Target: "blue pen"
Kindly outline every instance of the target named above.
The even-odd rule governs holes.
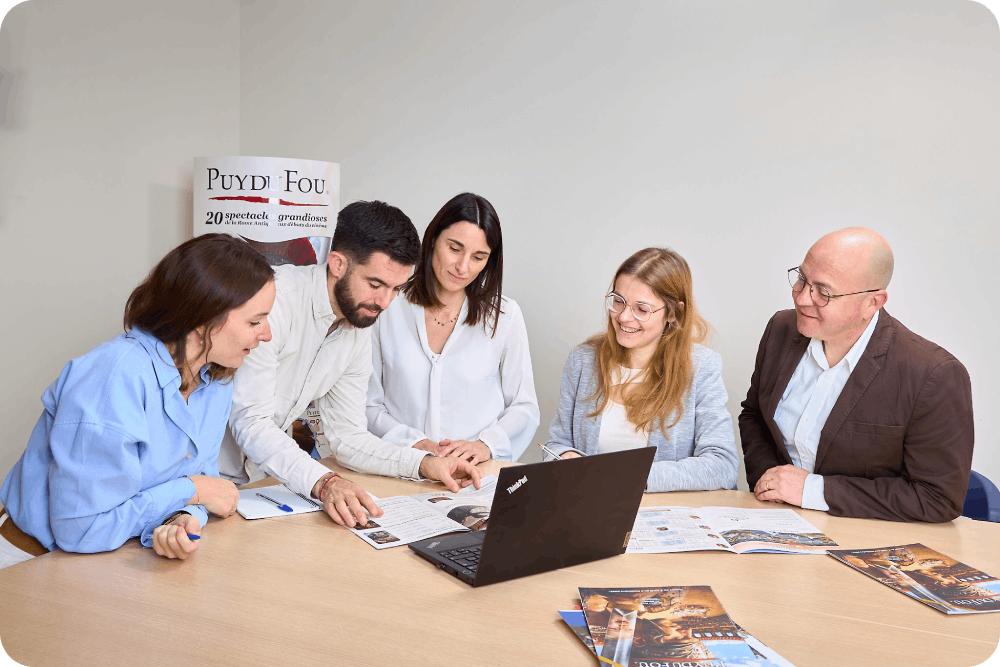
[[[290,507],[260,493],[256,493],[256,495],[274,504],[281,510],[287,512],[293,512],[294,510]]]
[[[187,534],[188,539],[193,540],[191,541],[196,541],[200,539],[200,536],[198,535]]]

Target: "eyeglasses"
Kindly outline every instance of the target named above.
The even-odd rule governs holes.
[[[798,293],[802,291],[806,286],[809,286],[810,294],[814,304],[818,307],[826,307],[831,299],[846,296],[875,292],[880,291],[879,289],[874,289],[850,293],[832,295],[825,287],[814,285],[808,282],[800,271],[800,267],[793,267],[787,271],[789,284],[791,285],[793,292]]]
[[[644,303],[638,302],[629,306],[621,296],[611,291],[606,297],[606,306],[608,310],[617,314],[624,312],[626,306],[630,307],[633,317],[640,322],[648,321],[653,313],[663,310],[666,306],[656,309]]]

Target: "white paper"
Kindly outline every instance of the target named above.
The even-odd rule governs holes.
[[[277,517],[319,511],[321,507],[318,502],[314,504],[302,498],[283,485],[250,489],[243,489],[239,491],[240,495],[237,511],[246,519],[256,519]],[[257,495],[262,494],[293,509],[291,513],[282,510],[274,504]]]

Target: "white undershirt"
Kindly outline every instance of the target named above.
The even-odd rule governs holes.
[[[628,420],[625,408],[622,404],[609,400],[602,414],[597,454],[635,449],[648,446],[649,433],[641,430],[637,433],[635,424]],[[625,385],[636,381],[641,373],[639,370],[620,367],[617,372],[612,373],[612,386]]]

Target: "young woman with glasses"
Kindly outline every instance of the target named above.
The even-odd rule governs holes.
[[[563,371],[560,395],[546,448],[563,459],[655,445],[657,451],[647,483],[648,492],[729,489],[736,487],[738,464],[733,426],[727,407],[727,395],[721,376],[721,357],[703,345],[711,329],[694,306],[691,273],[686,261],[671,249],[647,248],[629,257],[618,269],[605,301],[608,312],[607,329],[572,350]]]
[[[273,271],[261,255],[243,241],[223,234],[207,234],[188,241],[168,253],[132,293],[125,307],[123,333],[68,363],[42,396],[43,410],[23,454],[0,487],[0,569],[53,550],[90,553],[115,550],[133,536],[164,557],[186,559],[200,544],[197,540],[209,513],[228,518],[235,510],[240,495],[232,483],[219,477],[217,459],[232,403],[232,377],[250,350],[271,337],[267,317],[275,297]]]
[[[378,437],[401,446],[427,450],[439,456],[458,456],[475,463],[490,459],[515,461],[527,447],[540,421],[524,321],[517,303],[501,294],[503,251],[501,230],[496,211],[485,198],[465,192],[446,202],[427,227],[413,276],[403,288],[405,299],[396,299],[372,326],[373,370],[369,385],[367,414],[369,430]]]

